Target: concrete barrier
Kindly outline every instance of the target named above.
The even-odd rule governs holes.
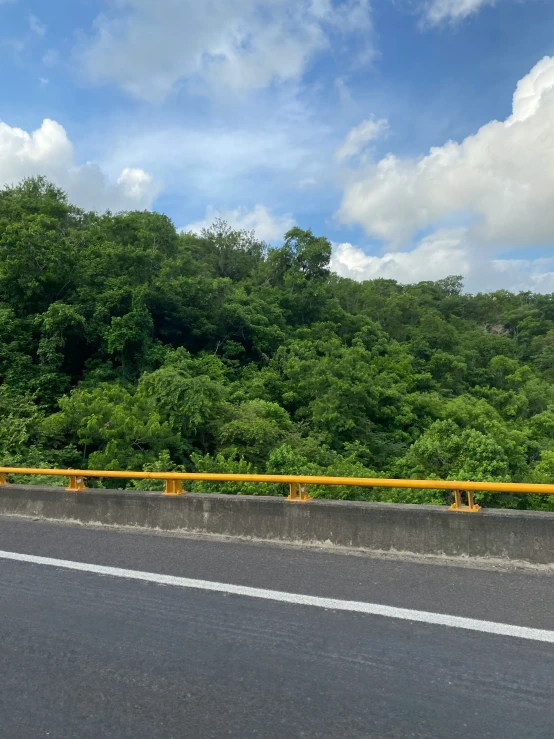
[[[277,497],[234,496],[205,494],[168,497],[160,493],[101,490],[68,493],[62,488],[15,485],[0,486],[0,515],[15,515],[53,520],[199,534],[212,534],[249,539],[329,546],[380,552],[517,561],[543,565],[554,565],[554,513],[549,513],[487,509],[476,515],[453,512],[444,507],[315,500],[309,503],[292,503]]]

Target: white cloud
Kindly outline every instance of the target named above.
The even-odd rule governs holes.
[[[208,206],[203,220],[190,224],[181,230],[185,232],[201,233],[202,229],[207,228],[217,219],[221,219],[225,221],[234,229],[238,230],[255,231],[257,238],[270,243],[282,240],[285,233],[295,225],[294,219],[290,213],[278,216],[274,215],[264,206],[258,204],[251,210],[240,208],[229,210],[218,210],[212,206]]]
[[[144,209],[150,207],[159,189],[150,175],[140,169],[124,168],[115,182],[109,180],[97,165],[90,163],[79,165],[75,162],[74,150],[65,130],[60,124],[45,118],[40,128],[30,133],[0,121],[0,186],[13,185],[30,176],[43,175],[68,192],[69,200],[82,207],[101,211],[108,210]]]
[[[369,0],[311,0],[306,5],[306,11],[311,14],[316,18],[345,33],[366,31],[372,28],[370,19],[371,7]]]
[[[506,289],[513,292],[529,290],[533,292],[544,293],[554,293],[554,259],[547,259],[542,258],[533,260],[515,259],[491,260],[491,266],[494,276],[495,287]]]
[[[349,243],[335,244],[330,267],[340,275],[359,281],[380,278],[393,279],[405,284],[441,279],[451,275],[463,275],[466,289],[472,292],[505,289],[513,291],[554,292],[554,258],[522,259],[496,259],[465,242],[466,230],[462,229],[442,229],[424,239],[412,251],[388,252],[381,256],[371,256]]]
[[[442,231],[425,239],[412,251],[386,253],[381,257],[367,255],[360,249],[348,243],[334,245],[331,268],[340,275],[359,281],[381,277],[397,280],[404,283],[410,283],[425,280],[436,280],[452,274],[467,274],[470,269],[471,263],[468,252],[462,242],[463,233],[459,230]]]
[[[477,12],[482,8],[486,6],[491,6],[495,4],[497,0],[427,0],[423,6],[424,15],[427,21],[431,24],[438,24],[447,21],[459,21]]]
[[[297,79],[301,76],[313,55],[329,44],[328,32],[357,33],[368,39],[371,27],[368,0],[236,0],[144,0],[118,0],[112,3],[112,14],[99,16],[95,22],[95,32],[78,50],[77,59],[85,75],[92,83],[114,82],[134,97],[153,102],[163,101],[179,83],[189,80],[201,82],[202,86],[220,85],[237,91],[266,87],[272,83]]]
[[[417,159],[400,158],[390,154],[381,160],[349,173],[338,215],[343,222],[361,225],[369,236],[384,242],[384,256],[369,256],[349,244],[336,246],[333,265],[338,272],[359,280],[372,276],[385,276],[409,282],[455,274],[464,274],[471,289],[489,290],[500,287],[546,291],[554,289],[554,261],[498,258],[510,251],[554,247],[554,221],[552,214],[554,189],[554,57],[545,57],[516,85],[511,115],[504,121],[491,121],[461,142],[449,141]],[[431,234],[418,243],[418,233],[425,231]]]
[[[47,29],[45,25],[41,22],[37,16],[31,13],[29,16],[29,25],[31,32],[41,37],[45,35]]]
[[[442,146],[432,148],[428,154],[417,159],[402,159],[390,154],[380,161],[349,175],[338,217],[344,222],[361,224],[369,235],[398,246],[408,241],[420,230],[439,226],[446,221],[467,224],[467,241],[488,248],[512,248],[554,243],[554,221],[552,214],[554,189],[554,57],[545,57],[518,83],[513,100],[513,113],[504,121],[492,121],[460,143],[450,141]]]
[[[364,150],[368,143],[379,137],[388,127],[388,121],[384,119],[377,119],[371,118],[363,121],[350,131],[341,145],[336,152],[336,159],[340,162],[344,160],[358,155]]]

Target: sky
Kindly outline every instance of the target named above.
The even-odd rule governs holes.
[[[179,229],[199,231],[220,216],[234,227],[255,230],[259,238],[277,246],[293,224],[328,237],[333,245],[332,269],[355,280],[385,277],[408,283],[463,274],[467,291],[502,289],[554,293],[554,0],[48,0],[0,0],[0,186],[15,184],[24,177],[42,174],[65,189],[73,203],[86,209],[119,211],[151,208],[168,214]]]

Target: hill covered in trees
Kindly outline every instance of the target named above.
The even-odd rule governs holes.
[[[329,272],[331,245],[327,239],[294,227],[279,248],[269,248],[250,233],[234,231],[219,221],[200,235],[178,232],[166,216],[149,212],[97,215],[74,208],[60,190],[39,177],[0,192],[0,464],[115,469],[235,471],[507,481],[554,482],[554,296],[525,293],[464,294],[460,277],[405,286],[384,278],[358,283]],[[380,500],[446,502],[444,493],[333,488],[315,490],[319,496]],[[487,504],[547,508],[554,502],[537,496],[484,496]],[[217,485],[222,492],[282,493],[277,487]]]

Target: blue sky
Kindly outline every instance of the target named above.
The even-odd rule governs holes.
[[[201,0],[0,0],[0,184],[12,183],[27,175],[43,173],[65,188],[77,205],[97,209],[155,208],[170,215],[177,227],[199,229],[220,214],[236,227],[255,228],[259,236],[275,244],[293,223],[327,236],[334,244],[333,268],[352,278],[392,277],[405,282],[463,273],[469,290],[520,289],[554,292],[554,26],[554,0]]]

